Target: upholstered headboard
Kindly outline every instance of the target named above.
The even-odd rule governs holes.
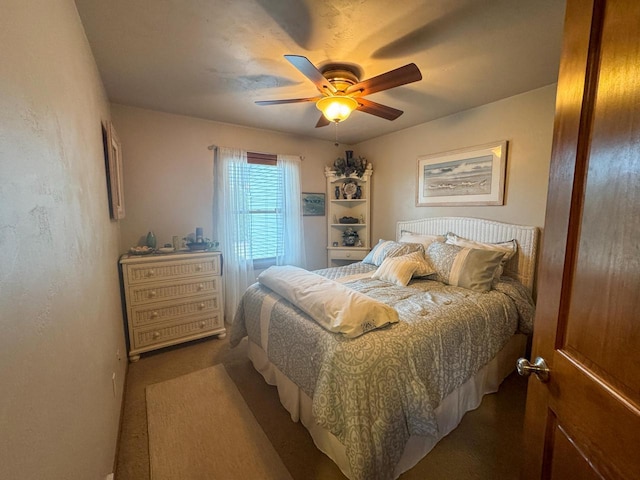
[[[400,221],[397,224],[396,239],[400,239],[402,230],[420,234],[441,235],[452,232],[458,235],[475,241],[495,243],[515,239],[518,245],[518,252],[505,266],[504,274],[518,280],[531,291],[533,290],[539,237],[539,231],[538,227],[510,224],[477,218],[461,217],[434,217],[416,220]]]

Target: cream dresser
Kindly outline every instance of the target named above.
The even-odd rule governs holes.
[[[184,342],[213,335],[223,339],[226,335],[223,317],[223,308],[222,257],[220,252],[180,252],[172,254],[123,255],[120,260],[126,304],[127,321],[129,342],[129,357],[131,361],[138,361],[141,353]]]

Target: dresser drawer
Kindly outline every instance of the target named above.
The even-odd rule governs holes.
[[[128,284],[132,285],[165,280],[172,280],[189,277],[203,275],[221,275],[220,260],[219,254],[207,258],[139,263],[140,264],[126,264]]]
[[[143,305],[132,308],[130,314],[134,327],[138,327],[175,320],[180,317],[198,314],[210,314],[220,310],[220,298],[218,294],[204,296],[165,302],[157,302]]]
[[[153,328],[135,328],[133,333],[134,345],[136,349],[147,347],[151,345],[169,342],[184,337],[196,338],[200,334],[205,334],[209,331],[222,328],[223,324],[221,313],[214,313],[207,316],[184,318],[177,322],[160,324]]]
[[[148,303],[179,298],[185,298],[207,294],[215,294],[220,292],[220,277],[209,276],[201,278],[194,278],[170,283],[166,282],[160,283],[146,284],[130,287],[129,292],[130,306]]]
[[[329,258],[332,260],[360,261],[364,259],[368,253],[368,250],[362,249],[358,249],[358,250],[346,248],[347,249],[338,249],[329,251]]]

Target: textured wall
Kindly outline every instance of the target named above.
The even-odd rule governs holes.
[[[0,20],[0,215],[0,477],[8,479],[100,479],[112,471],[125,369],[125,346],[117,269],[119,228],[109,218],[100,123],[109,117],[109,106],[73,0],[28,1],[2,0]],[[116,392],[112,386],[112,375],[116,373]],[[123,356],[121,361],[116,358],[117,349]]]
[[[122,222],[122,251],[136,244],[149,229],[153,229],[159,243],[171,242],[172,235],[185,235],[194,231],[196,226],[203,226],[205,237],[215,237],[213,229],[213,153],[206,148],[212,144],[260,152],[302,155],[302,192],[324,192],[326,188],[324,167],[331,164],[337,156],[344,156],[345,146],[336,147],[330,142],[274,132],[231,125],[184,116],[168,114],[119,105],[112,105],[113,122],[119,134],[126,157],[124,168],[124,185],[127,216]],[[314,269],[326,267],[326,216],[305,216],[304,221],[308,268]]]
[[[438,216],[468,216],[543,227],[544,221],[552,140],[556,85],[543,88],[512,97],[359,144],[355,148],[374,162],[374,170],[372,186],[373,234],[374,243],[378,238],[395,238],[396,221]],[[480,145],[500,140],[509,140],[506,181],[505,205],[499,206],[415,207],[417,160],[419,156]]]

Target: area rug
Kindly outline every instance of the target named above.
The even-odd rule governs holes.
[[[147,386],[146,391],[150,468],[150,479],[155,480],[180,480],[246,479],[283,480],[292,478],[223,366],[217,365],[167,381]]]

